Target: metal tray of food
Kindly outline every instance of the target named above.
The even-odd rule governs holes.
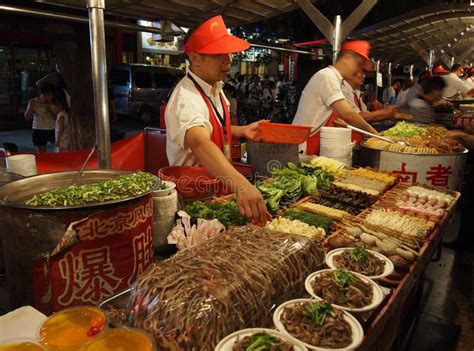
[[[123,291],[100,303],[98,306],[100,308],[106,313],[109,319],[109,322],[112,327],[117,327],[127,325],[127,317],[125,311],[129,300],[131,296],[131,288]]]
[[[65,210],[89,208],[117,204],[140,198],[151,193],[152,189],[136,196],[127,197],[120,199],[95,203],[91,203],[78,206],[31,206],[24,203],[35,195],[56,189],[69,186],[76,175],[78,171],[68,171],[64,172],[52,173],[29,177],[9,183],[0,187],[0,204],[4,206],[32,210]],[[130,175],[134,172],[129,171],[111,170],[87,170],[82,173],[77,181],[78,185],[94,183],[113,179],[123,175]],[[156,177],[157,184],[160,178]]]

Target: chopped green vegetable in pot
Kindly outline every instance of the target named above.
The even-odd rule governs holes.
[[[201,218],[210,220],[211,219],[218,219],[227,229],[231,226],[235,226],[244,225],[248,222],[247,218],[241,215],[238,209],[237,202],[233,199],[222,204],[207,204],[200,201],[196,201],[191,204],[186,206],[183,211],[187,212],[193,219]]]
[[[350,256],[354,258],[357,262],[364,263],[370,257],[370,253],[364,248],[360,247],[355,247],[349,251]]]
[[[353,285],[356,283],[356,279],[354,275],[351,272],[344,268],[340,268],[340,269],[335,270],[333,274],[335,280],[340,286],[345,287]]]
[[[245,346],[245,351],[261,351],[274,350],[274,347],[280,346],[280,340],[277,338],[266,333],[257,333],[251,336],[250,340],[248,342]]]
[[[318,326],[322,326],[324,324],[326,317],[332,317],[333,308],[331,304],[327,302],[321,303],[311,303],[306,305],[303,311],[304,315],[312,319]]]
[[[30,200],[26,201],[26,205],[35,206],[66,207],[69,206],[78,206],[93,203],[100,203],[108,201],[118,200],[141,195],[151,190],[154,186],[156,181],[156,177],[149,173],[143,172],[139,172],[129,175],[120,176],[114,179],[95,183],[79,185],[75,185],[64,188],[58,189],[35,195]]]

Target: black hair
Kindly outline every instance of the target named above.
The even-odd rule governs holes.
[[[446,84],[443,78],[438,76],[434,76],[436,77],[431,77],[424,79],[421,85],[423,89],[423,94],[428,94],[434,91],[439,91],[444,89],[446,85]]]
[[[454,64],[451,69],[451,72],[453,72],[460,68],[461,67],[463,66],[460,64]]]
[[[410,79],[406,79],[403,83],[403,85],[402,85],[404,90],[408,89],[412,87],[414,82]]]
[[[67,99],[66,95],[63,90],[59,89],[56,89],[54,92],[52,100],[52,104],[56,106],[61,106],[67,113],[68,111],[68,106]]]
[[[196,29],[197,28],[189,28],[189,29],[186,34],[184,39],[183,42],[184,46],[188,41],[189,39]],[[185,52],[184,51],[185,56],[188,61],[190,61],[188,54]]]
[[[48,94],[48,93],[52,94],[54,93],[55,87],[53,84],[45,82],[44,82],[40,84],[39,89],[39,93],[42,94]]]
[[[228,90],[232,97],[233,96],[235,95],[235,87],[228,83],[225,83],[223,89],[224,90]]]

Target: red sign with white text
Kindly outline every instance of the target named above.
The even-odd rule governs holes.
[[[152,224],[152,200],[150,196],[146,196],[137,202],[124,206],[94,214],[71,224],[59,244],[48,257],[37,259],[33,264],[33,281],[35,300],[35,307],[47,314],[72,306],[81,305],[96,304],[128,288],[135,280],[153,261]]]

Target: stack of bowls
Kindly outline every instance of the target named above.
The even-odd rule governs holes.
[[[327,127],[322,127],[320,131],[320,156],[324,156],[343,162],[345,165],[350,167],[352,164],[352,153],[351,130],[347,128]]]

